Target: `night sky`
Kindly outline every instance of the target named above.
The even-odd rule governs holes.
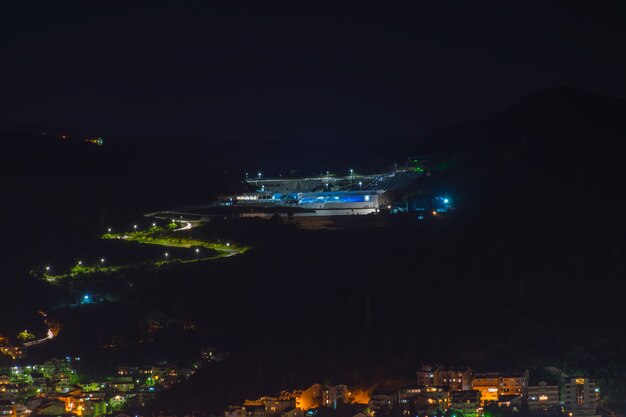
[[[445,125],[482,117],[544,87],[569,85],[619,97],[626,97],[625,8],[617,2],[592,2],[579,7],[569,2],[520,2],[516,8],[509,2],[471,2],[425,1],[403,6],[380,2],[370,5],[305,2],[284,3],[260,2],[244,7],[233,2],[173,2],[169,5],[101,2],[17,1],[0,5],[0,126],[56,125],[84,134],[101,135],[113,143],[143,142],[154,143],[191,140],[211,146],[223,142],[240,143],[279,139],[295,143],[342,140],[351,141],[417,137]]]

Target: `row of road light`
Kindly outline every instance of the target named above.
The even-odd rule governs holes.
[[[45,265],[45,270],[48,274],[52,269],[51,266],[47,265],[46,267]],[[168,260],[170,255],[168,251],[164,253],[164,257],[167,261]],[[196,257],[197,256],[199,256],[200,252],[200,248],[195,248]],[[100,264],[103,265],[105,264],[105,258],[100,258]],[[82,260],[78,260],[77,262],[77,266],[82,266],[83,264]],[[113,232],[111,227],[107,228],[107,232],[109,233]],[[134,224],[133,227],[134,230],[138,230],[138,225]],[[152,227],[156,227],[156,223],[152,223]],[[226,247],[230,247],[230,243],[226,243]]]
[[[46,272],[50,272],[52,269],[50,265],[46,265],[45,268]],[[81,266],[83,265],[83,261],[82,260],[78,260],[77,262],[77,266]],[[105,258],[100,258],[100,264],[105,264]]]
[[[258,172],[257,174],[257,178],[260,179],[262,178],[262,172]],[[353,176],[354,174],[354,169],[349,169],[350,176]],[[249,174],[247,171],[245,174],[245,179],[249,179]],[[326,171],[326,175],[329,176],[331,172],[327,171]],[[322,175],[322,172],[320,172],[320,175]],[[279,175],[280,177],[280,174]]]
[[[50,265],[46,265],[48,266],[45,266],[45,270],[48,274],[52,269]],[[164,257],[167,261],[168,260],[170,255],[168,251],[164,253]],[[200,252],[200,248],[195,248],[196,257],[197,256],[199,256]],[[100,264],[103,265],[105,264],[105,258],[101,258],[100,260]],[[78,260],[77,263],[78,266],[82,266],[83,264],[82,260]],[[226,247],[230,247],[230,243],[226,243]]]

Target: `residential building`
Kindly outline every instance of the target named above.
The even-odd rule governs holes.
[[[451,409],[460,411],[464,417],[478,417],[478,410],[481,406],[481,392],[477,390],[464,390],[462,391],[450,391],[450,407]]]
[[[346,385],[339,385],[333,386],[327,385],[322,388],[322,406],[336,408],[338,404],[342,403],[346,400],[349,395],[348,389]]]
[[[436,385],[435,382],[435,371],[439,365],[433,365],[423,364],[421,369],[417,371],[417,386],[432,386]]]
[[[543,411],[545,412],[557,409],[560,406],[559,401],[559,385],[550,385],[545,381],[540,381],[538,385],[528,386],[528,392],[527,403],[530,410],[533,411]]]
[[[448,387],[450,391],[470,390],[472,380],[473,372],[471,368],[465,367],[459,368],[449,367],[442,365],[432,365],[424,364],[421,369],[417,373],[417,385],[430,386],[443,386]]]
[[[65,414],[65,404],[61,401],[52,401],[45,404],[38,406],[35,410],[35,414],[39,415],[50,416],[57,416]]]
[[[438,414],[449,407],[449,392],[447,387],[425,387],[421,386],[402,389],[397,391],[393,400],[399,407],[404,415],[431,415]]]
[[[500,383],[500,373],[482,373],[480,374],[475,374],[472,382],[472,386],[473,390],[479,391],[481,395],[481,402],[483,405],[487,403],[494,402],[498,401],[498,395]]]
[[[587,378],[581,377],[572,379],[564,384],[562,394],[562,400],[566,414],[571,417],[590,417],[599,415],[598,411],[600,404],[600,390],[595,382]]]
[[[497,404],[499,408],[507,408],[515,412],[519,412],[521,408],[522,400],[522,396],[515,394],[508,394],[506,395],[500,395]]]
[[[528,377],[529,374],[527,370],[519,373],[509,373],[503,374],[498,372],[486,373],[477,373],[473,375],[472,384],[472,388],[481,392],[481,399],[483,404],[498,401],[500,396],[509,396],[511,395],[520,396],[523,401],[527,397]]]
[[[519,395],[523,399],[525,399],[527,395],[528,381],[529,375],[528,371],[523,371],[525,372],[517,373],[505,374],[501,376],[499,391],[499,396],[508,395]]]
[[[316,408],[320,406],[322,402],[322,384],[314,384],[308,388],[301,393],[296,399],[296,408],[306,411],[312,408]]]

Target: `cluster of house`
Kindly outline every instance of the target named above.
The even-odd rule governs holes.
[[[586,417],[599,416],[600,392],[598,385],[588,378],[569,378],[561,377],[559,383],[551,384],[543,381],[529,385],[529,372],[475,372],[470,368],[457,368],[440,365],[424,365],[417,373],[417,386],[399,390],[391,394],[371,395],[370,408],[374,413],[384,407],[400,409],[403,415],[420,416],[431,416],[440,415],[447,410],[455,411],[466,417],[476,417],[482,415],[486,406],[494,406],[518,412],[523,407],[527,407],[530,411],[539,413],[564,412],[570,417]]]
[[[304,417],[305,413],[311,416],[311,411],[321,407],[336,408],[339,404],[356,402],[366,404],[369,397],[365,397],[365,402],[361,391],[357,392],[353,392],[348,389],[347,385],[341,385],[321,384],[317,383],[304,390],[282,391],[277,396],[265,396],[255,400],[247,400],[240,406],[230,406],[224,413],[225,417],[267,417],[271,416],[290,417]]]
[[[168,388],[179,381],[190,377],[201,363],[195,363],[189,368],[181,368],[163,362],[155,366],[135,367],[118,367],[115,375],[108,377],[101,381],[82,382],[72,365],[81,359],[68,357],[64,359],[53,359],[41,364],[29,366],[13,366],[0,372],[0,416],[23,417],[30,415],[47,416],[98,417],[113,413],[127,407],[141,407],[153,399],[157,392]]]
[[[0,334],[0,351],[3,355],[7,356],[13,360],[21,359],[26,356],[26,351],[23,347],[19,346],[15,346],[10,344],[8,338]]]
[[[569,417],[599,417],[600,397],[599,388],[595,382],[588,378],[562,378],[558,384],[549,384],[544,381],[529,386],[529,371],[477,373],[470,368],[454,368],[438,365],[424,365],[417,373],[417,384],[407,387],[388,389],[372,388],[366,391],[351,390],[345,385],[315,384],[305,390],[283,391],[275,396],[268,396],[253,400],[247,400],[240,406],[231,406],[224,412],[224,417],[312,417],[320,407],[334,408],[343,403],[363,404],[362,414],[369,416],[388,416],[433,417],[448,414],[465,417],[479,417],[484,415],[486,407],[496,407],[515,412],[525,407],[536,413],[564,413]]]

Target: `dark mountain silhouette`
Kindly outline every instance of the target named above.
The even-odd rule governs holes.
[[[480,212],[488,213],[489,221],[501,221],[543,224],[547,227],[572,225],[584,229],[612,229],[625,226],[621,215],[626,207],[618,191],[626,178],[626,169],[622,161],[621,151],[626,137],[626,101],[573,88],[561,87],[541,91],[525,98],[510,108],[479,121],[467,122],[441,130],[419,141],[421,150],[438,155],[440,174],[437,178],[437,185],[443,189],[452,189],[460,200],[458,204],[476,215]]]
[[[624,117],[626,113],[626,100],[605,96],[584,90],[568,87],[556,87],[543,90],[524,98],[511,107],[480,120],[461,123],[438,131],[419,140],[420,145],[424,151],[438,155],[479,154],[489,155],[502,149],[522,143],[528,143],[538,146],[547,146],[579,144],[582,139],[587,139],[588,151],[599,142],[607,141],[612,142],[612,135],[624,135],[626,128]],[[593,141],[586,135],[593,135],[598,142]]]

